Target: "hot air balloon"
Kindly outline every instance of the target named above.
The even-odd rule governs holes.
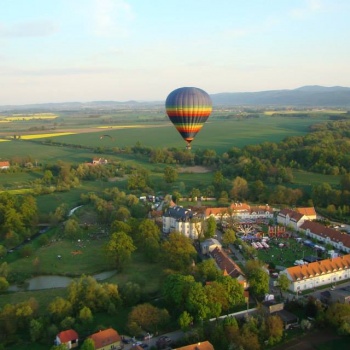
[[[168,96],[165,103],[166,112],[170,120],[187,143],[186,149],[191,149],[191,143],[197,134],[201,129],[208,118],[212,110],[212,103],[210,97],[205,91],[195,87],[182,87],[171,92]]]

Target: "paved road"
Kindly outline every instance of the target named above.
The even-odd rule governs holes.
[[[183,331],[179,330],[173,332],[159,335],[156,337],[152,338],[149,340],[142,341],[142,343],[146,344],[149,346],[145,349],[149,349],[153,346],[156,346],[156,343],[160,336],[167,336],[174,342],[183,338],[185,334],[184,333]],[[124,346],[124,350],[129,350],[132,348],[133,344],[132,343],[130,344],[125,344]],[[124,336],[128,339],[131,337]]]

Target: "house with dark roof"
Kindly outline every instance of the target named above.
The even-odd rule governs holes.
[[[304,222],[307,218],[304,214],[285,208],[287,209],[283,209],[278,213],[277,218],[277,223],[284,226],[289,226],[293,229],[297,231],[299,230],[299,228]]]
[[[79,338],[78,334],[75,330],[71,329],[60,332],[56,336],[55,342],[54,340],[55,345],[59,345],[62,344],[66,345],[67,349],[73,349],[77,347],[78,347],[78,342]]]
[[[112,350],[122,349],[122,345],[121,338],[117,331],[111,328],[109,328],[105,330],[102,330],[89,336],[93,341],[96,350],[109,350],[114,349]]]
[[[262,304],[263,308],[266,313],[266,314],[274,316],[279,316],[284,324],[284,328],[287,329],[292,325],[297,323],[298,321],[298,317],[292,313],[284,309],[284,303],[278,303],[274,300],[271,300],[267,301],[263,301]]]
[[[182,206],[173,205],[167,209],[163,215],[162,219],[163,227],[163,233],[169,233],[175,231],[179,232],[187,237],[193,239],[197,239],[200,235],[202,231],[202,219],[197,216],[197,213],[192,211],[192,210],[181,207]]]
[[[300,227],[300,231],[303,231],[307,236],[315,239],[325,244],[330,244],[335,248],[340,250],[346,253],[350,253],[350,235],[325,226],[319,223],[311,221],[305,221]]]
[[[326,285],[334,284],[337,282],[341,282],[350,279],[350,254],[343,256],[314,262],[306,264],[286,268],[286,269],[280,272],[280,274],[285,274],[290,282],[289,290],[293,292],[300,292],[320,287]]]
[[[229,276],[235,279],[242,285],[245,290],[248,286],[247,280],[243,272],[239,266],[230,258],[224,250],[218,247],[217,247],[209,253],[210,255],[214,260],[217,266],[223,273],[223,275]]]

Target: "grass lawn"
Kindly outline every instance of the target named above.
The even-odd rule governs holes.
[[[295,260],[299,260],[304,257],[311,256],[316,256],[315,250],[300,243],[299,243],[294,239],[279,239],[277,240],[273,239],[268,242],[270,248],[266,250],[262,249],[258,250],[258,255],[259,259],[267,263],[274,262],[276,266],[280,266],[289,267],[294,266]],[[278,245],[280,243],[290,244],[288,247],[279,248]]]
[[[28,275],[50,275],[79,276],[82,274],[87,274],[91,275],[96,273],[113,269],[110,263],[107,259],[103,250],[103,246],[107,240],[92,240],[87,237],[80,242],[76,241],[61,240],[57,240],[44,247],[38,248],[33,255],[27,258],[21,258],[15,261],[10,264],[10,269],[14,271],[19,271],[23,274]],[[36,267],[33,262],[38,257],[39,263]],[[78,254],[73,254],[77,251],[82,252]],[[58,259],[59,254],[62,258]]]

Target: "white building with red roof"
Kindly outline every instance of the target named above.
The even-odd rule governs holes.
[[[10,168],[10,164],[9,161],[1,161],[0,164],[0,170],[5,170]]]
[[[297,231],[299,230],[299,228],[304,222],[307,218],[305,215],[296,211],[289,209],[285,208],[287,209],[283,209],[278,213],[277,218],[277,223],[284,226],[288,226]]]
[[[314,262],[303,265],[295,266],[287,268],[280,273],[286,275],[290,282],[289,290],[293,292],[301,292],[315,288],[336,283],[337,282],[341,282],[350,278],[350,254],[348,254],[343,256]]]
[[[344,252],[350,253],[350,235],[325,226],[319,223],[311,221],[305,221],[300,227],[300,231],[303,231],[308,237],[313,238],[325,244],[330,244],[335,248]]]
[[[57,334],[55,341],[55,344],[58,345],[62,344],[66,345],[67,349],[73,349],[77,347],[78,347],[78,342],[79,338],[78,334],[75,330],[71,329],[60,332],[60,333]]]

